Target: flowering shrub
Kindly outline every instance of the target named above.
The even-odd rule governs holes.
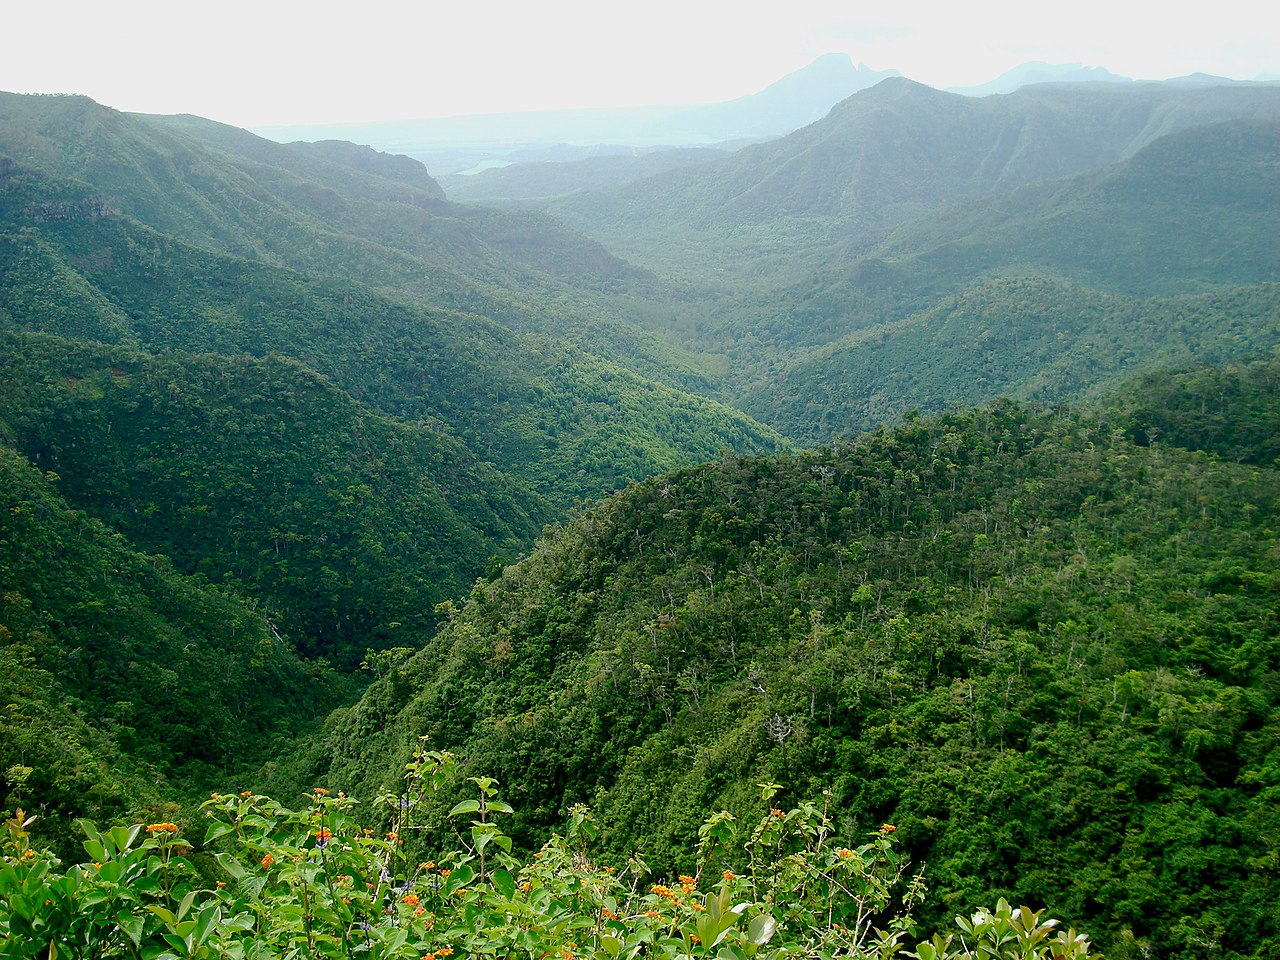
[[[453,807],[460,843],[428,860],[410,856],[405,849],[417,803],[455,773],[451,755],[423,749],[409,766],[403,795],[378,799],[389,814],[391,829],[376,832],[359,821],[354,800],[317,788],[304,809],[291,810],[262,795],[214,795],[200,809],[209,823],[197,845],[173,822],[99,829],[81,820],[89,861],[68,867],[33,844],[22,810],[6,821],[0,885],[0,958],[262,959],[287,958],[614,960],[652,957],[667,960],[781,960],[792,957],[822,958],[1089,958],[1089,941],[1028,910],[1000,905],[957,920],[958,931],[916,944],[912,911],[925,892],[921,875],[907,876],[887,823],[853,848],[836,845],[825,809],[812,802],[787,810],[772,807],[754,828],[743,832],[728,814],[717,814],[702,825],[693,872],[655,884],[639,857],[617,867],[597,863],[588,852],[596,829],[586,808],[574,807],[566,830],[522,863],[496,819],[510,811],[490,778],[471,778],[478,795]],[[762,786],[766,804],[778,788]]]

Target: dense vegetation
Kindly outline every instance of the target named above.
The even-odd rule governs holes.
[[[421,164],[343,143],[279,145],[200,118],[124,116],[81,97],[0,97],[0,802],[11,812],[0,880],[0,956],[29,956],[37,928],[88,954],[256,956],[265,950],[443,957],[457,944],[478,955],[751,958],[981,955],[989,933],[1017,956],[1088,953],[1083,939],[1053,940],[1031,911],[979,913],[950,945],[915,941],[986,902],[1046,904],[1093,932],[1112,956],[1275,958],[1280,936],[1280,633],[1277,167],[1280,100],[1274,87],[1069,86],[966,101],[899,79],[864,92],[791,137],[552,204],[596,240],[544,214],[451,204]],[[661,880],[692,870],[700,902],[608,878],[637,852]],[[400,795],[405,762],[451,764],[441,749],[466,758],[430,791]],[[319,783],[350,793],[289,811],[259,793],[293,796]],[[90,861],[76,865],[74,817],[153,824],[85,829]],[[924,863],[928,899],[877,871]],[[201,844],[192,798],[236,786],[204,808],[215,821]],[[436,930],[407,900],[430,884]],[[874,950],[868,916],[891,936]],[[352,810],[389,791],[359,822]]]
[[[455,757],[431,750],[410,762],[404,791],[377,800],[394,828],[381,836],[362,824],[353,800],[315,787],[308,807],[295,810],[247,790],[234,797],[214,793],[201,809],[210,821],[197,859],[178,822],[164,821],[103,829],[81,820],[89,861],[67,868],[32,840],[24,810],[5,822],[0,848],[0,957],[16,960],[45,956],[214,959],[271,957],[476,958],[697,958],[781,960],[794,956],[943,960],[1091,960],[1089,939],[1028,908],[1013,908],[1003,900],[928,937],[914,922],[913,911],[925,889],[918,874],[908,880],[889,824],[845,841],[818,803],[768,809],[750,834],[721,813],[704,823],[691,872],[656,883],[638,856],[614,865],[595,860],[592,841],[597,831],[586,808],[574,808],[564,837],[556,836],[529,858],[515,858],[499,818],[512,812],[489,777],[468,778],[476,795],[454,806],[456,845],[435,847],[429,861],[404,848],[419,826],[412,809],[456,772]],[[767,785],[760,797],[768,805],[776,789]]]
[[[743,408],[793,437],[813,443],[874,428],[912,409],[933,412],[982,402],[994,395],[1057,402],[1098,397],[1135,372],[1264,356],[1280,347],[1280,284],[1270,283],[1236,288],[1224,293],[1145,298],[1117,295],[1050,279],[989,279],[905,319],[873,325],[814,351],[773,374],[772,380],[753,385],[742,399]]]
[[[0,448],[0,704],[0,773],[8,806],[23,805],[42,816],[41,836],[66,850],[75,816],[118,817],[139,809],[165,813],[162,803],[208,786],[284,750],[294,736],[354,692],[351,684],[320,668],[304,665],[263,616],[231,592],[179,574],[167,559],[139,552],[82,510],[72,509],[57,491],[58,477],[40,472],[7,447]]]
[[[1131,413],[1108,418],[1003,405],[906,424],[830,450],[778,459],[737,458],[647,481],[580,517],[495,581],[482,582],[430,647],[373,685],[356,707],[336,714],[322,755],[339,786],[393,777],[418,735],[462,752],[512,785],[513,837],[534,843],[578,801],[596,808],[606,849],[619,853],[640,842],[650,863],[671,868],[690,852],[684,841],[709,806],[746,813],[753,782],[778,781],[795,797],[830,784],[836,806],[858,822],[893,821],[913,858],[928,863],[936,918],[988,893],[1055,905],[1117,947],[1136,938],[1161,954],[1244,956],[1277,939],[1277,731],[1276,513],[1280,476],[1163,445],[1134,446],[1125,431],[1142,429]]]
[[[340,278],[300,274],[260,262],[209,252],[99,209],[95,197],[65,182],[14,171],[0,185],[12,201],[0,250],[0,304],[12,326],[75,338],[130,344],[146,349],[260,355],[273,352],[298,359],[377,411],[404,419],[435,418],[461,438],[476,455],[523,480],[562,509],[578,498],[684,463],[705,459],[723,448],[776,449],[780,442],[772,431],[723,406],[651,380],[559,340],[515,332],[495,321],[394,299]]]
[[[465,447],[425,424],[401,424],[376,415],[297,362],[274,355],[263,359],[142,353],[31,334],[0,336],[0,405],[20,451],[39,468],[57,473],[61,494],[147,551],[163,554],[186,573],[199,574],[261,600],[282,631],[310,656],[329,656],[349,669],[358,665],[366,647],[420,646],[434,626],[433,606],[465,590],[492,555],[514,556],[534,534],[544,509],[488,465],[476,463]]]

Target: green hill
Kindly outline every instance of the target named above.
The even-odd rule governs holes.
[[[675,386],[700,388],[706,375],[676,349],[593,305],[590,294],[612,287],[638,271],[554,219],[529,211],[506,213],[448,204],[436,183],[418,162],[337,143],[280,145],[232,127],[193,117],[152,117],[119,113],[83,97],[37,97],[0,94],[0,153],[26,171],[85,184],[110,212],[123,214],[165,235],[217,253],[357,283],[397,298],[484,316],[517,330],[564,338]]]
[[[302,652],[355,668],[367,647],[420,646],[435,626],[434,605],[466,591],[491,555],[514,556],[530,541],[546,516],[546,507],[455,441],[428,425],[393,422],[363,406],[299,363],[274,354],[262,359],[167,352],[159,356],[41,336],[0,334],[0,421],[8,424],[18,449],[39,469],[58,473],[61,495],[150,553],[163,554],[184,572],[228,584],[257,599]]]
[[[822,120],[777,141],[748,147],[720,160],[663,174],[615,190],[581,194],[556,201],[550,209],[626,256],[689,275],[715,268],[749,278],[779,254],[815,251],[845,239],[867,237],[950,204],[1006,193],[1026,184],[1072,176],[1119,162],[1158,138],[1180,130],[1236,118],[1274,118],[1280,114],[1280,90],[1266,86],[1189,88],[1160,84],[1062,84],[1028,87],[1006,96],[971,98],[943,93],[902,78],[891,78],[844,101]]]
[[[937,916],[991,896],[1055,904],[1114,946],[1187,957],[1212,938],[1225,958],[1251,956],[1276,938],[1277,760],[1276,520],[1280,476],[1164,446],[1136,446],[1124,438],[1133,414],[1041,412],[1002,402],[985,410],[905,423],[829,450],[777,459],[735,458],[646,481],[577,518],[493,582],[482,583],[430,647],[372,686],[357,706],[335,714],[321,761],[337,784],[366,790],[394,775],[419,735],[465,754],[476,768],[498,777],[517,812],[513,832],[522,843],[538,843],[576,801],[593,805],[606,847],[619,853],[636,844],[659,870],[673,863],[706,809],[752,810],[756,782],[782,783],[791,797],[830,787],[832,808],[860,823],[890,822],[927,874]]]
[[[1280,285],[1273,283],[1239,288],[1226,293],[1147,298],[1125,297],[1048,279],[1001,279],[978,284],[904,320],[874,325],[793,360],[743,393],[742,408],[801,442],[819,443],[898,420],[909,409],[932,412],[984,402],[998,396],[1060,402],[1098,395],[1138,371],[1266,356],[1280,347]]]
[[[68,337],[128,344],[150,351],[175,350],[226,355],[279,353],[297,359],[379,413],[406,419],[433,418],[446,426],[479,456],[525,482],[558,507],[676,465],[706,459],[724,449],[777,449],[778,435],[726,407],[651,380],[558,340],[516,332],[484,317],[441,310],[328,275],[308,274],[207,250],[154,231],[109,209],[98,194],[12,166],[0,184],[6,202],[0,217],[0,324]]]
[[[140,552],[82,510],[74,509],[59,493],[60,478],[39,471],[6,445],[0,445],[0,772],[0,796],[6,807],[23,806],[41,817],[40,834],[70,848],[72,817],[156,816],[230,778],[247,778],[250,765],[265,762],[352,692],[328,671],[304,666],[264,618],[231,591],[179,574],[166,559]]]

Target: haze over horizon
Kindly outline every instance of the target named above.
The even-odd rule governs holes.
[[[190,113],[242,127],[361,122],[584,108],[713,103],[756,92],[826,53],[843,53],[875,70],[897,70],[909,78],[940,88],[979,85],[1026,61],[1085,64],[1146,81],[1203,72],[1244,80],[1274,74],[1280,61],[1280,20],[1259,21],[1253,2],[1223,0],[1211,15],[1084,0],[1067,16],[1006,0],[984,3],[979,10],[928,0],[857,16],[835,0],[800,0],[782,14],[750,18],[723,1],[694,5],[658,0],[639,11],[608,11],[582,0],[559,0],[538,6],[501,1],[481,8],[415,7],[379,0],[361,6],[359,17],[325,17],[298,3],[264,5],[232,0],[209,12],[146,0],[107,6],[74,0],[57,6],[21,5],[7,14],[10,36],[30,41],[12,44],[0,64],[0,89],[21,93],[79,93],[121,110],[146,113]]]

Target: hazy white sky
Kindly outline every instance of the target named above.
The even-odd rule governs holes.
[[[871,5],[849,0],[787,0],[752,16],[743,0],[652,0],[630,5],[597,0],[419,0],[415,3],[361,0],[346,3],[244,0],[189,4],[179,0],[45,0],[10,4],[1,20],[6,38],[0,61],[0,91],[82,93],[118,109],[158,113],[192,113],[240,126],[396,119],[572,107],[714,102],[756,91],[826,52],[843,52],[877,70],[893,69],[933,86],[977,85],[1026,60],[1084,63],[1141,79],[1160,79],[1200,71],[1246,79],[1280,72],[1280,18],[1265,0],[1223,0],[1197,5],[1139,0],[1077,0],[1068,6],[1020,0],[909,0]]]

